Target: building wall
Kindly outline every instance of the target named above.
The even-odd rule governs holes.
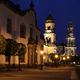
[[[25,61],[24,64],[28,64],[28,43],[29,41],[28,40],[30,36],[30,29],[32,26],[33,30],[33,36],[32,36],[35,41],[36,39],[36,35],[38,38],[37,50],[36,50],[38,55],[39,53],[40,51],[41,42],[40,41],[40,31],[37,27],[36,23],[35,14],[33,10],[30,10],[27,12],[26,13],[24,16],[20,16],[20,15],[15,13],[4,5],[5,4],[0,4],[0,34],[4,36],[6,39],[9,38],[14,39],[19,43],[23,43],[26,47]],[[10,18],[12,21],[12,34],[8,34],[6,31],[7,23],[7,18]],[[21,38],[20,35],[20,25],[23,24],[26,26],[26,38]],[[37,56],[38,63],[41,63],[39,61],[41,60],[38,60],[39,56],[40,55]],[[16,58],[15,60],[17,60]]]

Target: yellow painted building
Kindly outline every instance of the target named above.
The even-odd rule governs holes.
[[[31,2],[30,8],[28,10],[22,11],[20,9],[18,5],[17,6],[13,4],[10,0],[0,0],[0,35],[3,35],[7,40],[8,38],[16,40],[19,43],[23,43],[26,47],[26,51],[25,55],[23,55],[21,64],[26,64],[31,65],[36,64],[40,64],[40,50],[42,50],[42,46],[44,42],[41,38],[40,35],[40,31],[37,26],[36,15],[33,4]],[[12,63],[18,64],[19,60],[18,62],[18,55],[16,55],[14,59],[14,56],[11,56],[11,60],[10,60],[11,62],[9,63],[14,64]],[[4,57],[1,57],[2,56],[1,54],[0,62],[2,64],[7,64],[6,58],[5,54]]]

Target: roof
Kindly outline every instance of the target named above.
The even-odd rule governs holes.
[[[27,15],[26,14],[26,13],[32,10],[33,12],[34,10],[35,17],[36,19],[36,14],[34,8],[33,2],[31,2],[30,7],[29,9],[25,10],[21,10],[19,5],[15,5],[11,0],[0,0],[0,4],[3,4],[12,11],[17,14],[21,16]],[[36,25],[36,27],[40,32],[40,30]],[[36,20],[36,24],[37,26],[37,22]]]
[[[53,19],[52,15],[48,15],[48,17],[46,19],[46,23],[53,22],[54,22],[54,17]]]
[[[25,10],[21,10],[19,5],[12,4],[14,3],[10,0],[0,0],[0,4],[4,4],[4,5],[15,13],[21,15],[19,16],[23,16],[27,13],[25,12],[29,12],[32,8],[33,7],[31,2],[30,9]]]

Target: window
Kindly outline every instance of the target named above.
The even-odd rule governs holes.
[[[50,26],[48,26],[48,30],[50,30]]]
[[[21,24],[20,27],[20,37],[25,38],[26,38],[26,26],[23,24]]]
[[[51,38],[49,38],[48,41],[49,44],[51,42]]]
[[[31,26],[30,31],[30,36],[31,38],[33,34],[33,30]]]
[[[46,37],[46,42],[49,43],[51,42],[51,38]]]
[[[8,18],[7,21],[7,33],[11,34],[12,32],[12,20]]]

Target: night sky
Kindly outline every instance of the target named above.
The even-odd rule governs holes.
[[[16,4],[20,4],[20,8],[23,10],[28,9],[31,2],[33,1],[35,8],[35,9],[37,16],[37,25],[44,33],[44,27],[45,27],[44,25],[46,17],[50,14],[52,15],[55,21],[55,30],[57,42],[58,43],[64,42],[64,43],[66,42],[66,38],[67,24],[69,21],[72,21],[74,29],[74,33],[76,38],[76,44],[78,48],[77,50],[79,54],[80,50],[79,49],[80,43],[80,0],[11,0]]]

